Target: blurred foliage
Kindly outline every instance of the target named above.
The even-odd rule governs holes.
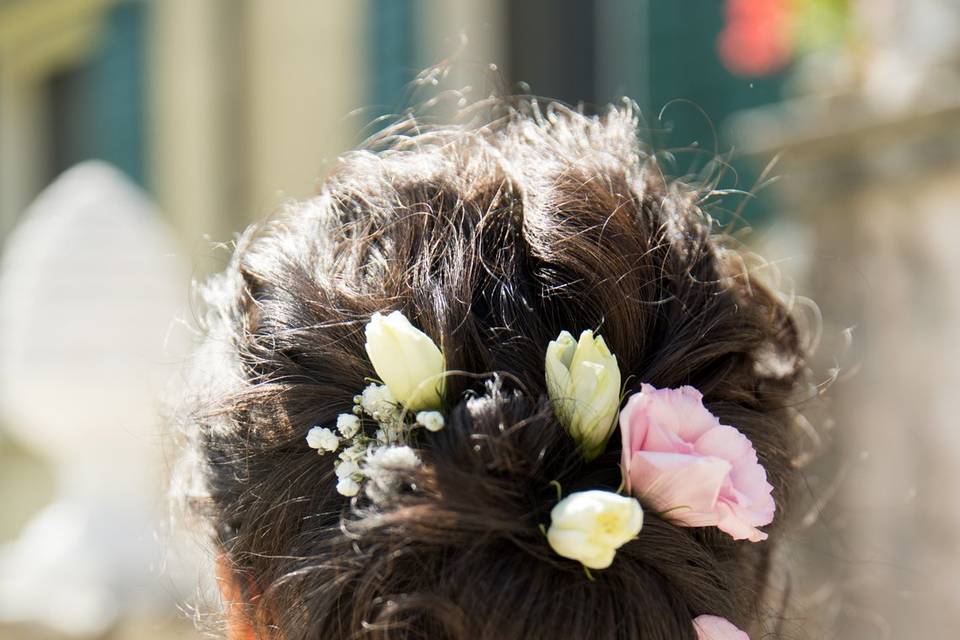
[[[797,51],[802,53],[833,48],[846,42],[852,33],[852,10],[850,0],[797,0],[795,10],[793,36]]]

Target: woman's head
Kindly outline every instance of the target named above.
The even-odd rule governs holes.
[[[229,269],[206,287],[208,336],[197,369],[209,377],[198,392],[207,401],[194,417],[192,438],[203,462],[208,498],[200,505],[214,527],[223,562],[242,593],[252,627],[263,636],[293,640],[312,638],[546,639],[575,638],[664,640],[695,637],[692,618],[704,614],[722,616],[745,628],[760,617],[770,555],[789,497],[793,448],[787,409],[803,376],[803,353],[797,329],[781,299],[746,272],[742,257],[715,237],[693,191],[668,181],[637,138],[635,117],[625,108],[595,119],[560,107],[520,105],[481,126],[450,126],[392,139],[380,151],[356,151],[343,156],[315,199],[289,206],[279,217],[241,237]],[[545,384],[546,347],[564,329],[576,335],[587,328],[602,336],[618,361],[625,393],[653,387],[695,386],[712,414],[750,439],[768,476],[779,511],[765,543],[736,542],[715,527],[685,528],[647,505],[642,534],[620,548],[612,565],[588,578],[580,564],[554,554],[543,535],[560,486],[563,493],[621,487],[619,436],[589,462],[559,421]],[[333,462],[305,445],[304,438],[314,425],[333,425],[375,373],[366,354],[364,328],[374,314],[399,310],[443,348],[446,370],[443,429],[411,442],[422,462],[401,491],[382,501],[338,494]]]

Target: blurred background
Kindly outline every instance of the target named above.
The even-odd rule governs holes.
[[[0,638],[196,639],[194,603],[215,603],[205,554],[167,525],[165,494],[173,453],[163,436],[163,403],[191,341],[189,283],[221,267],[228,253],[219,244],[289,199],[310,196],[337,156],[383,127],[382,119],[428,97],[434,82],[477,99],[496,91],[531,92],[595,110],[626,95],[642,109],[644,134],[672,173],[713,187],[712,213],[768,259],[819,337],[815,368],[825,397],[810,414],[804,487],[798,492],[797,529],[782,551],[791,568],[777,573],[775,594],[790,604],[785,636],[852,639],[956,637],[952,623],[960,603],[960,434],[951,405],[960,382],[960,275],[956,272],[960,192],[960,2],[951,0],[214,0],[0,0]],[[449,59],[448,73],[415,79],[424,68]]]

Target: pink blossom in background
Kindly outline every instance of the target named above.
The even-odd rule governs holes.
[[[622,467],[628,491],[660,511],[669,512],[667,517],[680,525],[693,527],[716,526],[737,540],[763,541],[768,536],[757,528],[773,521],[775,509],[771,486],[750,441],[734,427],[724,425],[704,407],[700,392],[689,386],[672,389],[658,389],[643,383],[640,392],[631,395],[621,413],[619,421],[622,438]]]
[[[793,51],[791,32],[792,15],[789,0],[727,0],[726,7],[727,24],[718,37],[718,52],[725,67],[733,73],[746,76],[764,76],[777,71],[790,61]]]
[[[748,635],[724,618],[710,615],[701,615],[694,619],[694,627],[697,633],[698,640],[749,640]]]

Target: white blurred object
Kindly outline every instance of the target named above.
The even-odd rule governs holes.
[[[169,610],[174,591],[158,567],[162,548],[157,536],[157,517],[162,511],[160,480],[163,457],[158,401],[185,354],[187,332],[175,330],[174,318],[182,314],[187,298],[187,275],[168,229],[147,197],[118,171],[100,162],[87,162],[67,171],[38,197],[8,240],[0,267],[0,414],[12,437],[50,463],[58,476],[59,496],[24,529],[19,539],[0,550],[0,621],[39,623],[63,633],[82,636],[103,634],[121,614],[142,612],[158,605]]]
[[[868,57],[864,73],[864,94],[874,107],[885,113],[901,111],[915,105],[916,101],[942,101],[943,83],[934,80],[943,77],[944,67],[955,68],[960,48],[960,8],[956,2],[941,0],[912,0],[905,2],[898,0],[860,0],[856,6],[856,14],[862,29],[872,45],[873,54]]]
[[[831,120],[838,102],[849,102],[850,98],[859,98],[857,123],[866,117],[883,119],[918,112],[927,112],[955,106],[960,92],[960,3],[956,0],[855,0],[851,5],[851,31],[837,46],[820,48],[807,52],[798,59],[788,84],[790,96],[799,97],[819,96],[826,99],[826,113],[820,120]]]

